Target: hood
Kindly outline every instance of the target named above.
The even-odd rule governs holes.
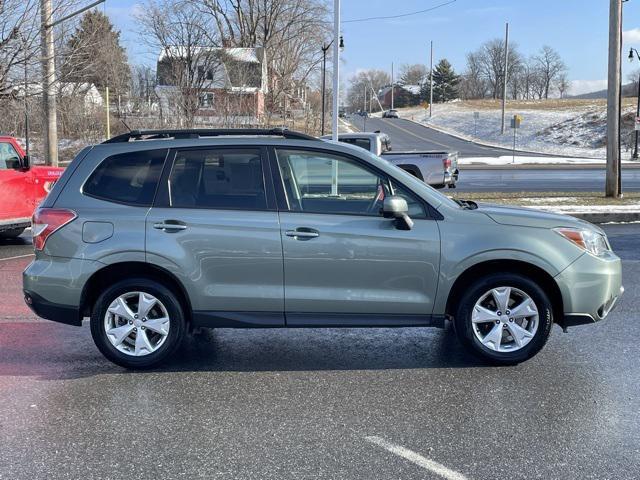
[[[493,204],[478,203],[478,207],[477,211],[484,213],[497,223],[506,225],[536,227],[541,228],[571,227],[578,228],[584,228],[596,231],[600,233],[604,233],[600,228],[586,221],[567,215],[549,212],[529,208],[519,207],[515,207]]]
[[[31,171],[35,178],[50,181],[57,181],[60,177],[64,171],[64,168],[38,165],[31,167]]]

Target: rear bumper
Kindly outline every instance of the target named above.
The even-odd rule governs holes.
[[[38,252],[35,260],[29,264],[23,273],[23,289],[26,304],[39,316],[46,319],[66,324],[80,326],[82,322],[80,308],[83,288],[93,273],[100,269],[104,265],[97,261],[71,258],[53,257]]]
[[[556,280],[562,294],[564,309],[564,317],[559,324],[564,327],[594,323],[606,318],[616,306],[624,290],[622,282],[621,260],[612,252],[602,257],[595,257],[585,253],[577,260],[557,276]]]
[[[73,306],[54,303],[47,300],[35,293],[24,289],[24,296],[25,302],[35,314],[42,318],[61,323],[76,326],[82,326],[82,321],[79,312],[79,308]]]

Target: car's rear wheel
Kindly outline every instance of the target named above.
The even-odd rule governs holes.
[[[527,360],[540,351],[548,339],[553,322],[553,311],[551,302],[545,292],[538,284],[526,277],[516,274],[492,274],[474,281],[463,294],[454,312],[454,323],[457,335],[463,344],[482,357],[496,363],[505,364],[514,364]]]
[[[168,357],[181,343],[185,330],[185,318],[180,302],[172,292],[163,285],[145,278],[135,278],[119,282],[108,288],[98,297],[92,311],[91,322],[91,330],[94,341],[99,350],[111,361],[126,368],[148,368],[156,365]]]

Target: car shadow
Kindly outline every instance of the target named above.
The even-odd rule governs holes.
[[[428,328],[259,329],[251,330],[227,329],[206,330],[186,336],[185,341],[172,357],[156,368],[143,371],[126,370],[104,359],[94,345],[88,329],[35,321],[0,323],[0,377],[19,377],[28,376],[46,380],[74,379],[106,374],[119,374],[134,375],[149,372],[278,372],[303,371],[475,368],[489,365],[466,352],[456,339],[451,324],[443,330]]]

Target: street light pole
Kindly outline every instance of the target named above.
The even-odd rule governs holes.
[[[333,42],[333,39],[327,46],[323,45],[322,48],[323,55],[322,72],[322,76],[321,95],[322,99],[321,118],[321,135],[324,135],[325,131],[325,116],[326,104],[325,100],[326,82],[326,54],[328,50],[331,46]]]
[[[340,30],[340,0],[334,0],[334,24],[333,47],[333,106],[332,129],[332,140],[338,141],[338,122],[339,100],[339,72],[340,50],[339,46]]]
[[[639,75],[638,80],[638,84],[637,105],[636,118],[634,122],[635,130],[635,146],[633,156],[634,160],[639,158],[638,153],[638,146],[639,134],[640,132],[635,125],[635,121],[640,117],[640,73]],[[629,60],[633,62],[633,58],[634,52],[639,61],[640,59],[640,54],[637,49],[631,47],[629,54]]]
[[[27,43],[25,37],[21,32],[20,36],[22,41],[23,46],[24,60],[24,106],[25,126],[24,124],[25,132],[25,152],[27,157],[29,157],[30,150],[29,127],[28,96],[27,98],[28,90],[28,60]]]

